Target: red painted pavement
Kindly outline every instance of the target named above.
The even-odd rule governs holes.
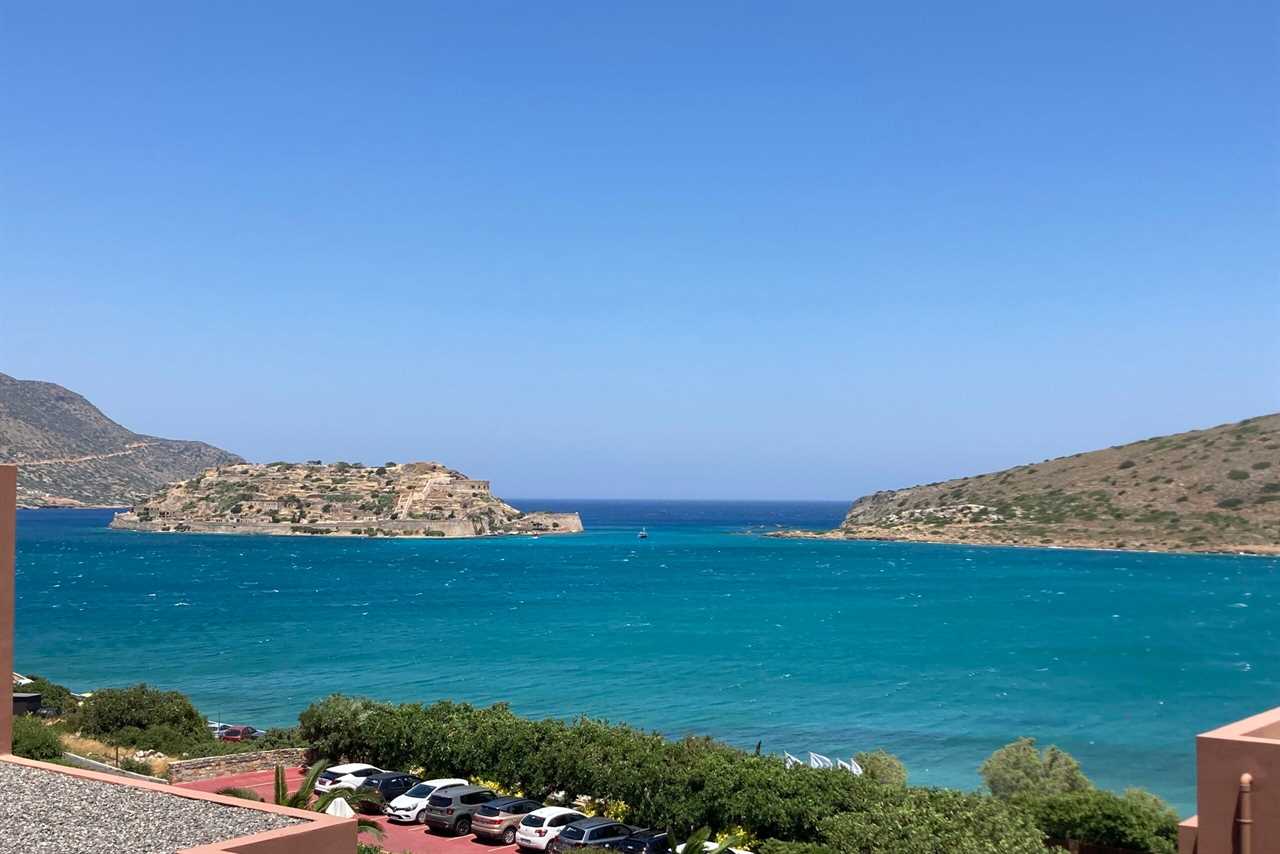
[[[405,852],[412,854],[514,854],[515,846],[492,845],[478,840],[473,836],[452,837],[426,831],[421,825],[392,824],[380,816],[365,816],[376,821],[383,827],[384,835],[380,842],[362,834],[362,841],[375,842],[394,854]],[[205,780],[176,784],[180,787],[209,792],[231,787],[251,789],[268,801],[274,798],[274,771],[258,771]],[[286,772],[286,785],[291,792],[298,788],[304,775],[298,768],[288,768]]]

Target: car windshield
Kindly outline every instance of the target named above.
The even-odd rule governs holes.
[[[405,793],[407,797],[422,798],[428,797],[434,791],[435,787],[425,783],[419,783],[411,788]]]
[[[569,826],[561,833],[565,838],[573,840],[579,840],[585,837],[585,833],[582,828],[574,826]]]
[[[452,805],[452,798],[445,795],[434,795],[429,798],[428,802],[431,806],[442,807],[447,807]]]
[[[545,818],[541,816],[532,814],[525,816],[521,823],[523,826],[530,827],[541,827],[545,822]]]
[[[335,780],[342,776],[342,775],[336,772],[326,770],[320,774],[320,778],[326,780]]]

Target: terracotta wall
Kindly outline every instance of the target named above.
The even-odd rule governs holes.
[[[1280,734],[1280,707],[1197,736],[1197,816],[1183,823],[1180,829],[1180,854],[1242,854],[1238,817],[1241,775],[1251,775],[1251,854],[1270,854],[1280,851],[1280,739],[1271,734]]]

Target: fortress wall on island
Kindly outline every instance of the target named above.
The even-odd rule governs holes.
[[[584,530],[578,513],[552,513],[532,512],[524,515],[507,530],[477,532],[474,523],[468,519],[377,519],[320,521],[304,524],[237,521],[231,522],[186,520],[174,517],[145,521],[130,513],[117,514],[111,524],[113,528],[146,532],[272,535],[311,535],[324,536],[321,531],[344,535],[365,535],[368,530],[391,532],[399,536],[450,538],[462,538],[491,535],[541,533],[577,533]]]

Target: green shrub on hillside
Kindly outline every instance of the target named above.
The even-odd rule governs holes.
[[[142,746],[142,738],[171,745],[179,741],[213,742],[204,719],[186,696],[178,692],[157,690],[142,683],[128,688],[100,690],[84,702],[79,715],[81,730],[87,735]]]
[[[982,795],[942,789],[903,789],[893,790],[894,796],[871,801],[858,810],[837,815],[823,822],[820,829],[823,842],[840,854],[1040,854],[1044,854],[1044,835],[1026,812],[1008,806],[999,800]]]
[[[16,755],[35,760],[47,761],[60,758],[62,751],[58,734],[39,719],[29,715],[14,717],[12,729],[12,752]]]
[[[878,750],[871,752],[862,752],[855,754],[854,758],[863,769],[865,775],[870,779],[883,784],[899,787],[906,787],[908,775],[905,765],[895,756],[883,750]]]
[[[1048,795],[1025,795],[1014,798],[1011,803],[1028,814],[1050,839],[1059,841],[1078,840],[1100,845],[1158,854],[1175,854],[1177,847],[1177,815],[1157,797],[1141,790],[1131,790],[1120,796],[1102,790],[1092,789]]]

